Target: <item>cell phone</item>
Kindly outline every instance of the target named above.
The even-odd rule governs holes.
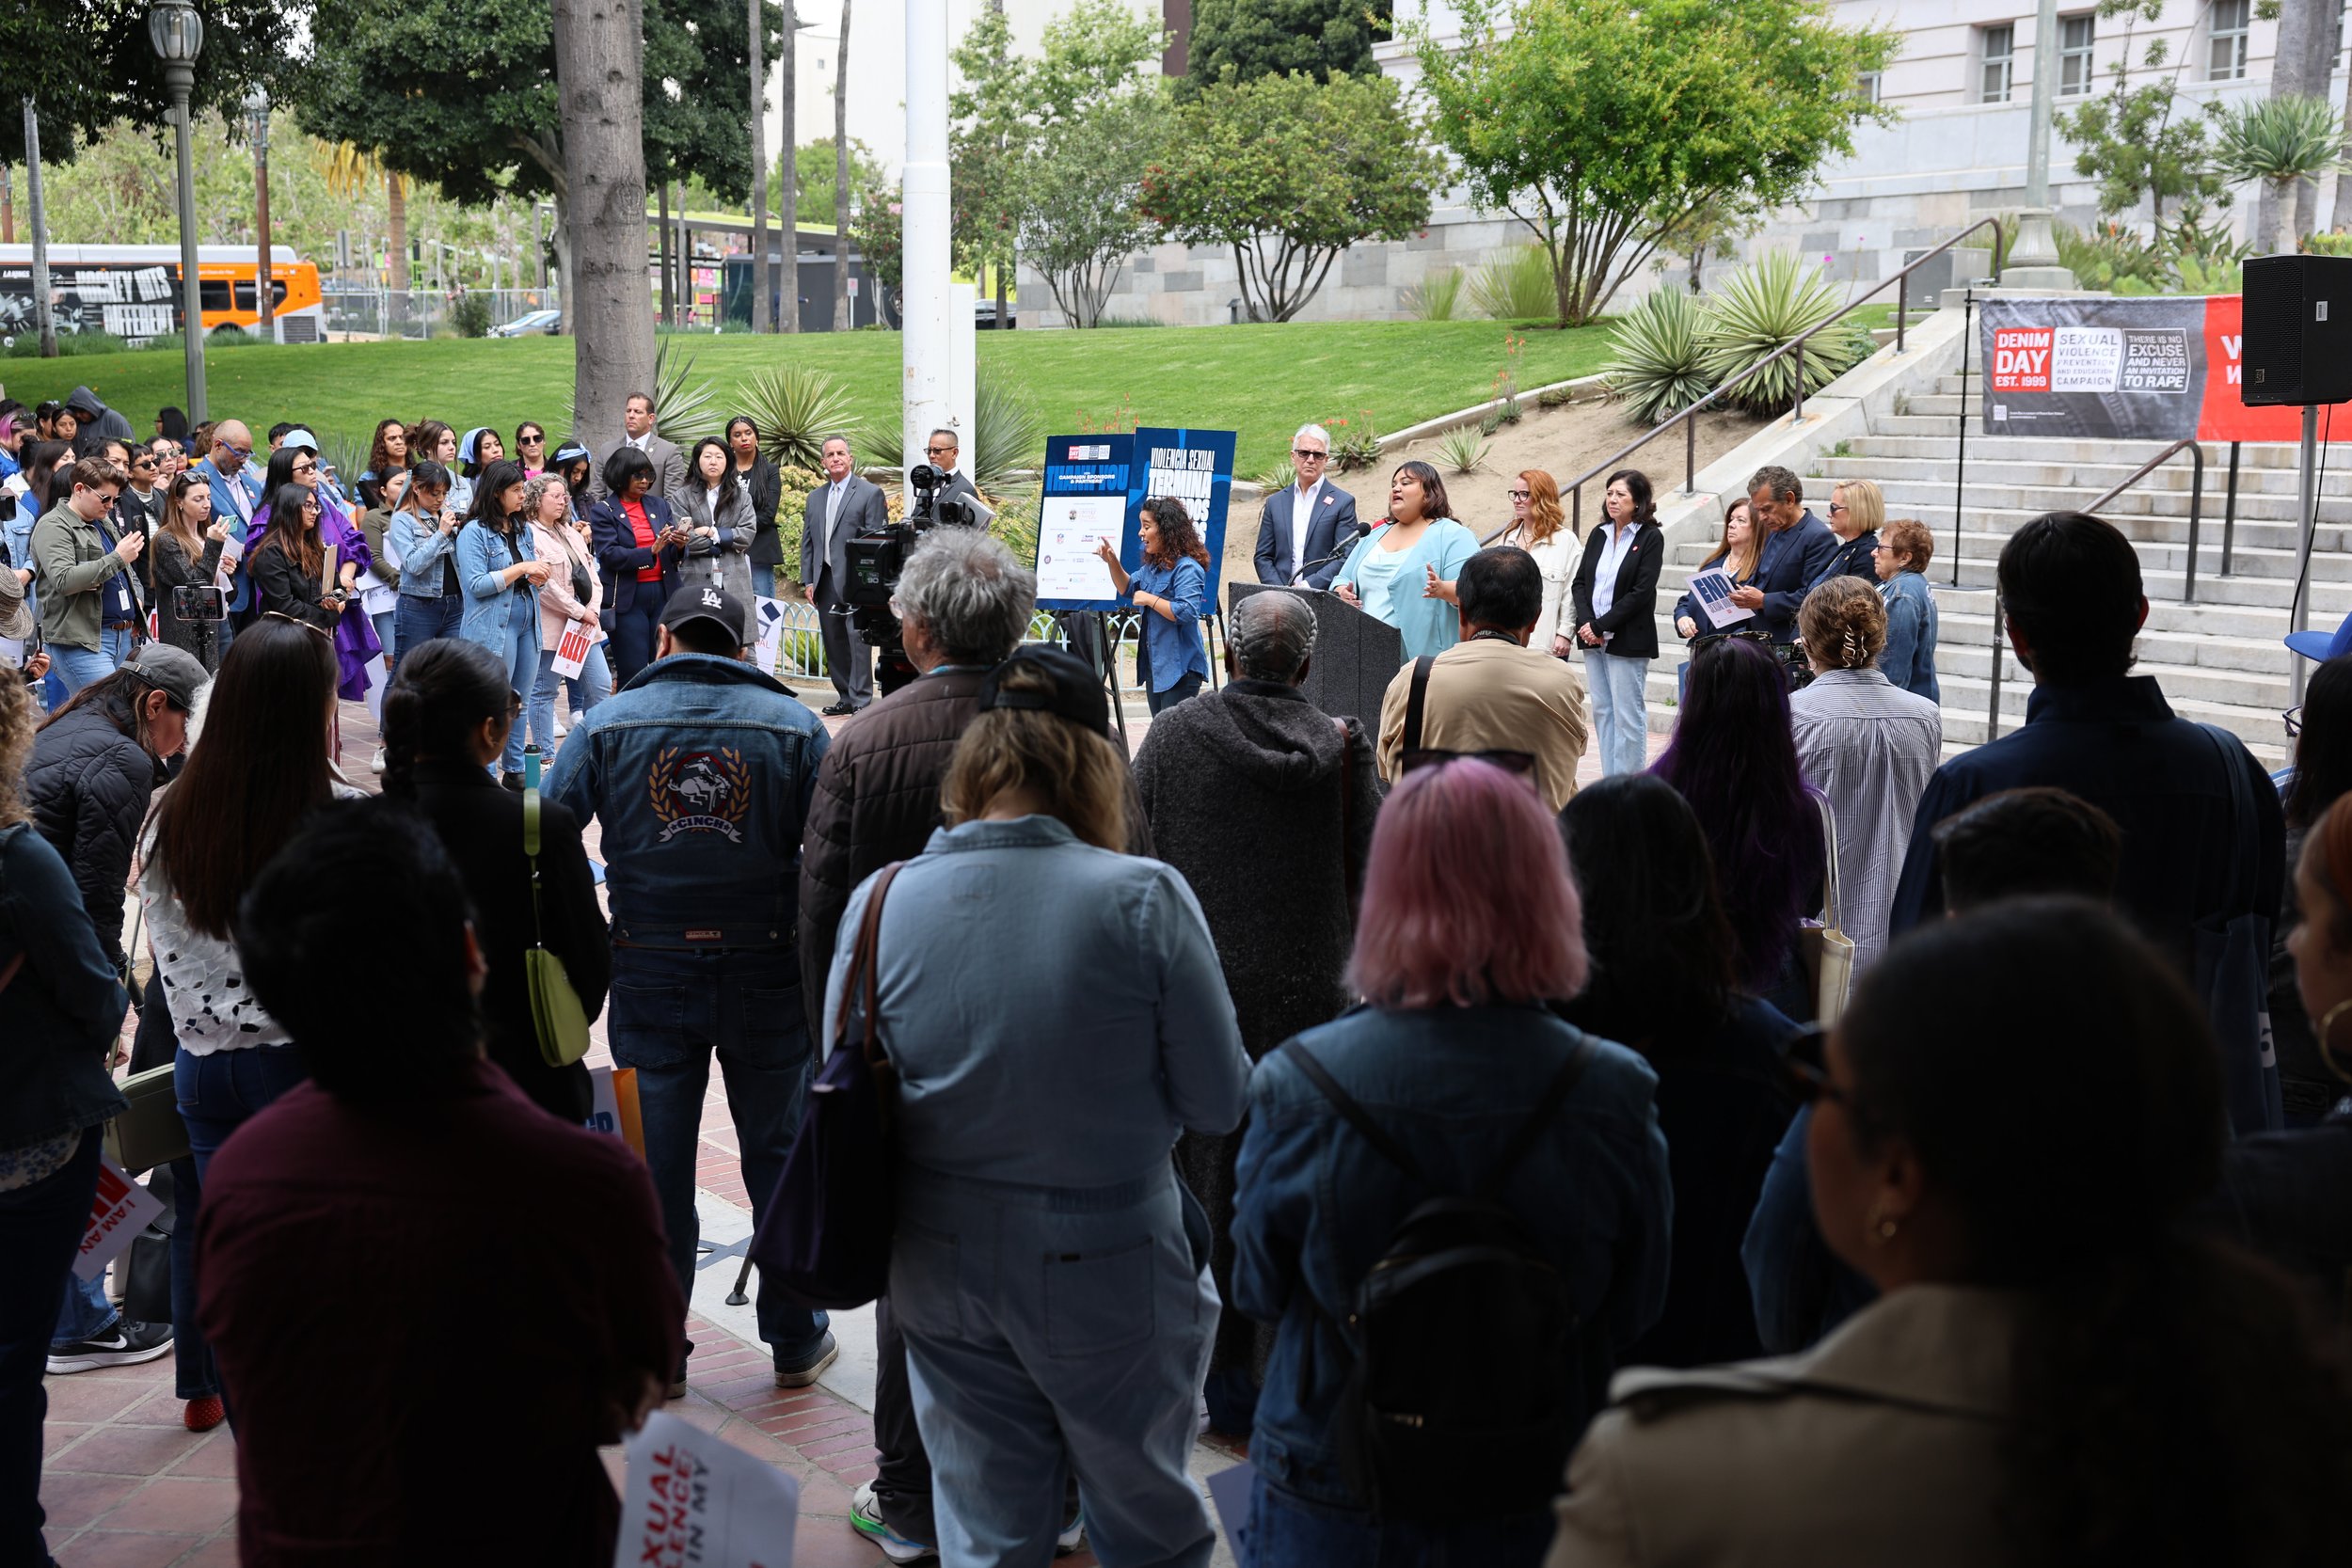
[[[173,588],[173,605],[175,615],[183,622],[224,622],[227,617],[225,591],[216,585],[181,585]]]

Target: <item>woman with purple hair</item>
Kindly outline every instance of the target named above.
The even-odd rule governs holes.
[[[1238,1166],[1232,1307],[1279,1326],[1252,1434],[1251,1560],[1261,1568],[1368,1568],[1384,1561],[1476,1562],[1497,1568],[1536,1564],[1550,1532],[1546,1455],[1567,1449],[1604,1402],[1617,1355],[1659,1318],[1667,1290],[1670,1195],[1667,1149],[1653,1108],[1658,1077],[1632,1051],[1579,1031],[1547,1008],[1581,991],[1588,973],[1579,895],[1553,817],[1526,780],[1485,760],[1456,757],[1408,770],[1382,805],[1373,836],[1348,981],[1369,1005],[1295,1037],[1257,1065]],[[1349,1392],[1359,1369],[1358,1291],[1411,1216],[1435,1199],[1485,1194],[1502,1208],[1559,1288],[1494,1292],[1495,1310],[1424,1338],[1411,1355],[1422,1388],[1479,1390],[1475,1436],[1439,1412],[1415,1424],[1426,1461],[1406,1478],[1359,1447],[1366,1401]],[[1514,1331],[1533,1328],[1544,1348],[1522,1352]]]
[[[1675,787],[1692,807],[1707,838],[1733,935],[1735,981],[1741,991],[1763,998],[1795,1020],[1811,1019],[1815,1013],[1795,952],[1800,923],[1819,907],[1825,863],[1820,809],[1802,777],[1792,733],[1787,678],[1778,660],[1750,640],[1727,639],[1704,647],[1693,660],[1673,739],[1650,770]]]

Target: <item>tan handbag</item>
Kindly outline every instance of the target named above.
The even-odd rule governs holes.
[[[1825,852],[1824,906],[1820,919],[1804,921],[1799,934],[1799,952],[1810,980],[1818,1022],[1826,1027],[1836,1022],[1848,1000],[1853,971],[1855,944],[1839,927],[1839,855],[1835,811],[1825,796],[1809,790],[1818,807],[1821,820]]]

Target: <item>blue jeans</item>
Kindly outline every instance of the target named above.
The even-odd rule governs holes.
[[[394,673],[408,651],[437,638],[456,636],[462,623],[464,605],[462,594],[429,597],[401,594],[394,613]]]
[[[751,566],[750,570],[755,596],[775,598],[776,567]]]
[[[539,620],[537,608],[528,591],[511,590],[510,610],[499,652],[509,672],[510,688],[527,700],[535,689],[540,668],[537,653]],[[521,773],[526,738],[526,724],[512,724],[501,766],[508,773]]]
[[[0,1194],[0,1562],[40,1564],[48,1560],[41,1530],[46,1516],[40,1504],[43,1425],[48,1406],[43,1378],[60,1292],[69,1278],[96,1191],[102,1145],[98,1128],[87,1129],[80,1147],[62,1167],[32,1185]]]
[[[87,1279],[74,1275],[67,1280],[52,1342],[53,1349],[94,1337],[106,1331],[121,1315],[105,1294],[103,1272],[99,1277]]]
[[[1204,677],[1198,673],[1188,673],[1167,689],[1147,692],[1148,711],[1154,716],[1178,704],[1196,696],[1202,687]]]
[[[1555,1527],[1549,1509],[1512,1515],[1468,1513],[1460,1522],[1434,1525],[1385,1520],[1375,1524],[1370,1513],[1318,1503],[1281,1490],[1261,1474],[1254,1479],[1246,1549],[1241,1553],[1242,1568],[1534,1568],[1543,1560]],[[1476,1498],[1467,1498],[1466,1511],[1475,1509]]]
[[[191,1159],[174,1164],[175,1219],[171,1240],[171,1287],[178,1397],[184,1401],[222,1393],[215,1365],[197,1323],[196,1231],[203,1179],[213,1156],[240,1125],[309,1076],[293,1046],[263,1046],[218,1051],[199,1057],[181,1049],[175,1053],[174,1094],[187,1132]]]
[[[728,1108],[738,1137],[740,1164],[755,1223],[764,1218],[798,1130],[813,1065],[794,949],[660,949],[614,944],[608,1034],[615,1063],[635,1069],[647,1162],[661,1208],[673,1267],[691,1305],[699,1227],[694,1197],[704,1106],[714,1053],[724,1074]],[[761,1279],[755,1309],[761,1337],[782,1361],[803,1360],[820,1345],[828,1327],[827,1314],[791,1306]]]
[[[62,685],[66,698],[113,673],[130,651],[131,634],[124,630],[102,631],[97,650],[61,644],[49,645],[53,677]]]
[[[659,583],[638,583],[630,610],[608,611],[603,618],[608,634],[609,661],[614,691],[626,687],[644,666],[653,661],[658,644],[658,631],[663,601]]]
[[[1645,684],[1649,659],[1619,657],[1602,650],[1585,649],[1584,657],[1594,719],[1594,730],[1604,776],[1643,771],[1646,765]]]
[[[585,714],[611,693],[611,680],[601,642],[591,645],[579,676],[567,679],[556,675],[552,668],[557,654],[553,647],[542,648],[537,675],[530,693],[529,732],[544,754],[552,757],[556,746],[554,735],[555,703],[559,686],[568,686],[575,719]]]

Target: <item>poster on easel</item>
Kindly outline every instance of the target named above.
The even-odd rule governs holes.
[[[1065,611],[1114,611],[1125,608],[1116,594],[1110,572],[1096,551],[1102,541],[1112,542],[1123,561],[1133,559],[1136,550],[1130,486],[1136,437],[1120,433],[1049,436],[1046,447],[1035,565],[1040,609]]]
[[[1228,513],[1238,436],[1236,432],[1189,429],[1138,428],[1135,433],[1129,496],[1129,540],[1137,541],[1133,522],[1146,498],[1172,498],[1182,504],[1203,543],[1209,558],[1202,613],[1214,615],[1220,601],[1220,582]],[[1131,551],[1122,550],[1122,562],[1131,573],[1141,564],[1139,540]]]

